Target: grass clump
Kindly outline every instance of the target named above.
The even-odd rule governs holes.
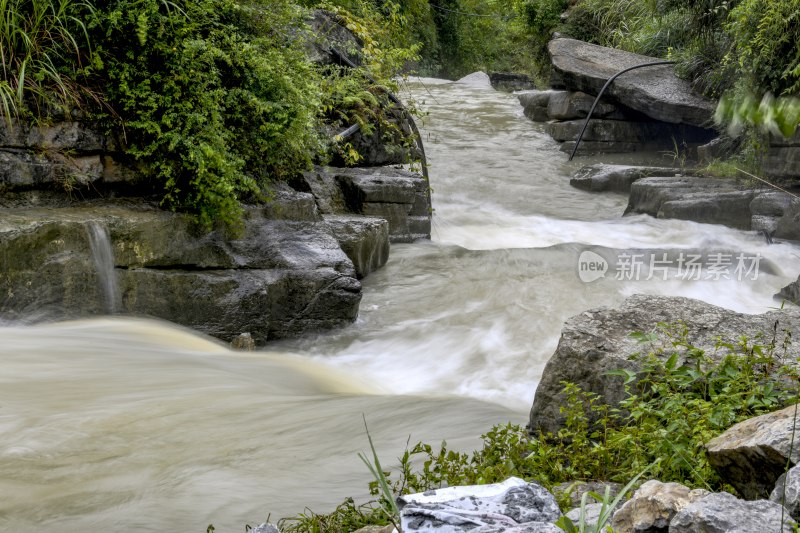
[[[83,1],[65,0],[0,0],[0,65],[3,75],[0,79],[0,113],[7,124],[16,118],[38,118],[47,112],[49,107],[57,106],[59,111],[68,113],[75,107],[82,107],[89,92],[80,82],[94,59],[87,29],[83,21],[95,10],[92,4]]]

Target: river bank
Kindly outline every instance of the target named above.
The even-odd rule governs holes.
[[[271,350],[300,354],[301,368],[309,360],[350,375],[346,383],[367,383],[379,396],[328,395],[329,386],[305,385],[300,395],[285,396],[282,374],[256,370],[263,356],[182,354],[176,343],[195,352],[193,336],[132,333],[95,343],[86,331],[76,330],[94,348],[79,365],[64,339],[50,342],[28,326],[13,331],[24,338],[28,356],[15,358],[15,388],[0,392],[7,426],[3,462],[19,473],[8,481],[7,492],[19,495],[3,509],[7,527],[39,524],[44,513],[52,524],[108,523],[199,530],[213,522],[221,532],[262,521],[270,511],[273,517],[300,513],[305,505],[319,511],[330,510],[346,496],[364,496],[370,476],[355,453],[368,447],[360,413],[365,411],[378,452],[387,463],[400,454],[408,439],[436,442],[442,439],[465,451],[477,447],[476,437],[496,423],[525,423],[538,379],[557,342],[564,319],[599,305],[618,305],[631,293],[684,295],[752,314],[772,308],[774,291],[798,276],[787,268],[798,249],[788,244],[768,246],[761,236],[724,227],[640,216],[620,218],[628,199],[621,194],[593,195],[569,186],[571,174],[593,158],[570,163],[542,128],[527,120],[514,96],[496,92],[483,83],[422,80],[411,88],[430,114],[422,126],[431,163],[434,209],[432,241],[394,245],[386,267],[364,278],[360,318],[350,327],[271,345]],[[607,249],[720,249],[763,254],[765,263],[779,266],[755,281],[601,280],[587,284],[579,278],[578,257],[591,246]],[[57,454],[61,481],[46,498],[36,487],[47,486],[51,468],[27,469],[61,449]],[[110,422],[116,429],[133,423],[127,443],[102,437]],[[101,387],[93,407],[76,400],[75,382],[88,391]],[[97,478],[82,466],[87,460],[103,473],[113,463],[121,474]],[[164,353],[171,353],[150,379],[147,368]],[[3,361],[10,364],[15,344],[2,342]],[[115,372],[120,356],[135,373]],[[617,158],[620,163],[646,162],[638,155]],[[58,375],[42,374],[36,361],[44,363]],[[94,434],[88,421],[102,412]],[[32,431],[20,442],[20,427]],[[430,415],[430,432],[420,421]],[[195,386],[184,382],[199,373]],[[176,394],[175,403],[158,406]],[[122,403],[114,407],[115,388]],[[63,435],[52,442],[42,435]],[[164,373],[160,386],[151,380]],[[141,350],[136,343],[152,338]]]

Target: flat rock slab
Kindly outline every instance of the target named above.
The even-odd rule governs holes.
[[[621,75],[605,92],[611,100],[660,121],[697,126],[706,128],[711,126],[716,103],[692,93],[690,83],[677,77],[671,64],[666,66],[647,67]],[[565,38],[552,39],[548,45],[554,69],[567,88],[597,95],[608,79],[624,69],[638,65],[663,60]]]
[[[449,487],[400,497],[398,502],[401,506],[401,528],[403,532],[455,533],[468,532],[545,533],[561,531],[552,524],[562,515],[553,495],[536,483],[528,483],[518,478],[512,477],[499,484]]]
[[[761,187],[756,187],[743,181],[729,178],[672,176],[652,176],[639,179],[631,183],[629,201],[625,214],[647,214],[657,218],[669,218],[706,223],[720,224],[739,229],[763,231],[773,237],[792,240],[800,240],[800,201],[783,192]]]
[[[570,180],[570,185],[579,189],[592,192],[602,192],[606,191],[619,192],[630,192],[631,186],[637,180],[654,175],[663,176],[672,176],[686,174],[685,170],[669,167],[650,167],[604,164],[600,163],[583,167],[576,172]]]

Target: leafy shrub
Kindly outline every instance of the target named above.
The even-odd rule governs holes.
[[[733,39],[733,47],[728,60],[735,62],[741,75],[745,77],[750,89],[759,92],[770,91],[777,95],[795,94],[800,92],[800,0],[781,0],[766,2],[755,0],[742,0],[730,13],[726,27]]]
[[[105,84],[107,98],[124,123],[128,152],[142,163],[146,173],[163,192],[165,206],[194,214],[206,229],[219,220],[235,228],[241,221],[240,199],[260,199],[270,179],[279,179],[308,166],[319,145],[313,127],[320,96],[316,77],[290,30],[298,26],[300,13],[289,2],[270,2],[268,13],[260,3],[238,3],[231,0],[120,0],[96,11],[91,27],[104,66],[98,74]]]

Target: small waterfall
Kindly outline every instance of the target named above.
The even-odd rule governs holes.
[[[110,314],[116,314],[119,310],[119,292],[114,265],[114,256],[108,230],[104,224],[95,221],[87,222],[86,227],[98,280],[99,288],[103,299],[105,311]]]

